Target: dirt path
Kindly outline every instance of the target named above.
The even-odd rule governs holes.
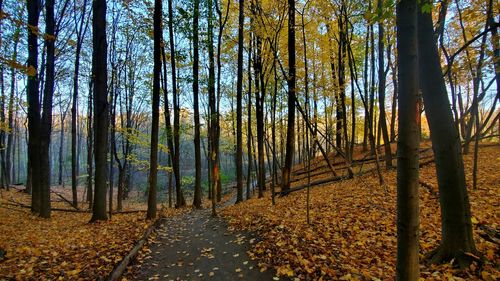
[[[150,256],[141,267],[135,280],[256,280],[260,281],[271,280],[280,280],[274,277],[274,273],[271,269],[261,273],[256,263],[250,259],[246,252],[251,243],[255,243],[257,239],[246,233],[232,233],[228,231],[226,221],[219,217],[215,218],[211,217],[210,210],[197,210],[173,218],[169,220],[159,228],[156,241],[150,246],[151,252]]]

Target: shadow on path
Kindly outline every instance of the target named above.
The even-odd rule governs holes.
[[[151,252],[137,273],[135,279],[140,280],[255,280],[259,281],[276,280],[272,269],[261,273],[256,263],[249,258],[247,251],[252,243],[256,243],[257,239],[248,233],[231,233],[227,228],[227,223],[223,218],[211,216],[210,210],[194,210],[188,213],[169,219],[159,227],[156,233],[157,237],[150,247]]]

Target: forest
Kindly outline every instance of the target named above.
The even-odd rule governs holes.
[[[499,37],[500,3],[492,0],[281,0],[0,0],[0,280],[488,280],[500,280],[500,45]]]

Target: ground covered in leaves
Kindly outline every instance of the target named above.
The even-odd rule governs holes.
[[[37,280],[42,277],[47,280],[95,280],[108,275],[115,265],[119,263],[152,222],[146,221],[144,212],[125,213],[114,215],[111,220],[105,222],[89,223],[91,213],[84,213],[53,211],[51,220],[42,219],[32,214],[28,208],[21,207],[16,203],[29,204],[30,200],[29,195],[14,189],[10,191],[1,190],[0,209],[0,231],[2,238],[0,242],[0,249],[4,249],[6,253],[4,257],[0,259],[0,279]],[[52,194],[52,207],[69,209],[68,204],[55,194]],[[170,208],[162,214],[166,216],[174,215],[178,212]]]
[[[383,172],[385,185],[381,186],[375,171],[353,179],[316,186],[310,190],[310,224],[307,223],[306,208],[307,193],[306,189],[292,193],[287,196],[276,198],[276,205],[272,206],[269,191],[263,199],[254,199],[226,208],[223,213],[233,228],[250,230],[261,236],[262,240],[253,246],[249,254],[257,260],[261,269],[274,267],[280,275],[303,280],[390,280],[395,278],[396,248],[396,170]],[[420,241],[421,257],[421,278],[428,280],[500,280],[500,264],[499,245],[486,239],[485,228],[500,232],[500,173],[500,146],[481,146],[479,158],[478,190],[469,190],[472,212],[476,247],[482,255],[482,264],[474,263],[466,270],[458,270],[453,262],[442,265],[428,265],[423,261],[424,255],[438,246],[441,235],[437,183],[434,163],[426,164],[421,169],[420,207],[421,233]],[[472,156],[466,155],[464,159],[468,184],[472,186]],[[433,152],[424,149],[422,154],[426,155]],[[429,162],[429,157],[425,156],[421,160]],[[294,186],[300,186],[301,179]]]

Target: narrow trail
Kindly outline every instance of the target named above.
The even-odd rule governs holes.
[[[150,258],[146,259],[137,274],[135,280],[256,280],[260,281],[273,280],[278,280],[270,269],[261,273],[256,262],[251,260],[247,253],[251,243],[257,243],[257,238],[247,233],[233,233],[228,230],[226,221],[220,217],[211,217],[211,210],[194,210],[187,213],[170,219],[160,226],[157,232],[157,238],[150,247],[151,251]]]

